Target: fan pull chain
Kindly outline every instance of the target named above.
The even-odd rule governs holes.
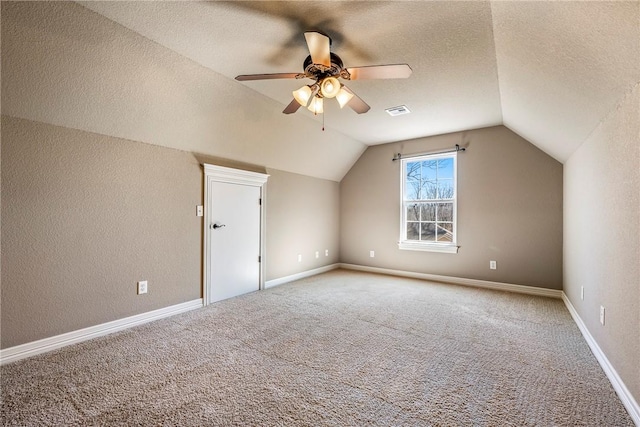
[[[322,115],[323,123],[322,127],[322,131],[325,131],[325,114],[327,113],[323,113]]]

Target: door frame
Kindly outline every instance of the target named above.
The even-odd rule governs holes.
[[[212,187],[214,182],[219,182],[260,187],[260,218],[259,255],[260,259],[259,266],[259,289],[263,291],[265,280],[265,216],[266,194],[266,185],[269,175],[255,172],[208,164],[203,164],[205,176],[204,177],[204,193],[205,197],[204,206],[204,222],[203,245],[204,249],[203,264],[204,283],[203,284],[203,296],[204,306],[209,304],[209,295],[212,283],[210,273],[212,269],[210,256],[211,252],[211,244],[212,224],[211,211],[208,207],[212,201]]]

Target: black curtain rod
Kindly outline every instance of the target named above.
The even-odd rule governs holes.
[[[462,147],[461,148],[459,144],[455,144],[455,148],[449,150],[434,152],[430,152],[408,155],[404,156],[400,153],[396,153],[391,161],[395,161],[399,160],[403,158],[407,158],[418,157],[426,155],[442,154],[454,152],[462,152],[466,151],[466,148]]]

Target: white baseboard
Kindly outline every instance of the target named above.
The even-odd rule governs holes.
[[[339,267],[345,269],[376,273],[404,277],[420,279],[460,285],[513,292],[518,293],[562,299],[562,291],[558,290],[536,287],[481,280],[438,275],[405,271],[349,264],[342,263]]]
[[[190,301],[105,323],[24,344],[0,350],[0,365],[2,365],[39,354],[101,336],[156,320],[199,308],[203,307],[203,299],[198,299]]]
[[[306,271],[283,277],[277,279],[273,279],[265,282],[265,288],[269,288],[286,283],[308,277],[312,276],[326,272],[339,268],[341,264],[333,264]]]
[[[604,371],[624,406],[626,408],[635,424],[640,427],[640,406],[634,398],[612,365],[591,334],[564,292],[562,292],[562,298],[567,308],[600,365]]]

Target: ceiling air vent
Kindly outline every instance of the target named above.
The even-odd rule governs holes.
[[[392,107],[384,110],[390,115],[393,116],[397,116],[410,113],[410,111],[405,105],[401,105],[401,106]]]

